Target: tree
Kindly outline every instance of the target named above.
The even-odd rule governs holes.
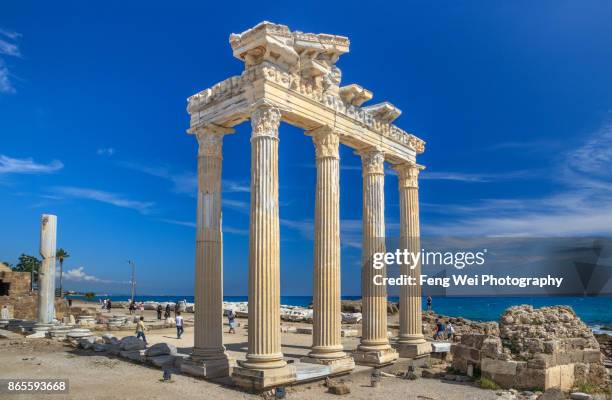
[[[60,273],[59,288],[60,296],[63,297],[63,263],[65,259],[70,257],[70,254],[62,248],[58,248],[56,252],[56,257],[59,261],[60,267]]]
[[[17,265],[13,269],[14,271],[21,272],[32,272],[30,273],[38,272],[42,262],[37,257],[28,255],[22,253],[18,260]]]
[[[20,257],[18,258],[18,262],[16,266],[12,268],[13,271],[22,272],[30,272],[31,276],[31,289],[34,283],[38,277],[38,272],[42,263],[37,257],[32,256],[22,253]]]

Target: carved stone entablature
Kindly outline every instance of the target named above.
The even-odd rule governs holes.
[[[348,38],[340,36],[291,32],[287,26],[264,22],[242,33],[229,37],[235,56],[245,61],[246,67],[240,76],[234,76],[194,95],[189,98],[188,110],[191,115],[191,129],[213,122],[232,126],[249,118],[249,108],[252,103],[263,99],[271,101],[284,109],[307,98],[311,108],[307,115],[297,116],[307,130],[321,123],[327,124],[330,120],[319,120],[317,115],[326,115],[330,111],[350,119],[354,125],[363,127],[363,135],[377,134],[419,154],[424,152],[425,142],[392,124],[401,111],[388,102],[362,107],[363,103],[371,99],[373,93],[355,84],[340,87],[341,72],[334,64],[340,55],[348,51],[349,43]],[[285,92],[274,99],[268,97],[268,93],[280,90]],[[370,139],[354,147],[378,145]],[[409,159],[410,155],[404,152],[403,159]]]
[[[399,186],[407,188],[418,188],[418,178],[420,171],[425,170],[425,167],[416,163],[412,162],[397,164],[392,167],[396,172],[397,170]]]
[[[264,102],[253,107],[253,110],[251,116],[252,134],[252,138],[263,137],[271,137],[277,139],[278,137],[278,130],[281,120],[281,113],[279,109]]]
[[[357,154],[361,156],[362,164],[362,175],[384,175],[384,166],[385,156],[383,152],[379,149],[375,148],[370,148],[359,151]]]
[[[338,133],[328,126],[323,126],[306,133],[312,136],[317,158],[339,158],[339,149],[340,139]]]
[[[342,100],[347,104],[359,107],[364,103],[372,99],[373,95],[372,92],[356,84],[349,84],[351,85],[344,86],[339,89],[339,94]]]
[[[400,110],[389,102],[383,102],[377,104],[365,107],[363,109],[374,116],[377,120],[382,121],[386,123],[390,123],[394,121],[401,114],[401,110]]]

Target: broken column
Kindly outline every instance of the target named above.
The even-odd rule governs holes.
[[[55,313],[54,303],[55,299],[55,276],[57,216],[49,214],[43,214],[41,218],[40,239],[40,253],[42,260],[38,275],[38,307],[37,322],[34,327],[36,336],[44,337],[47,330],[54,325]]]

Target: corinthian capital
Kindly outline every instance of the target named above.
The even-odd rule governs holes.
[[[361,156],[362,162],[362,175],[384,175],[384,164],[385,158],[384,153],[380,150],[376,148],[371,148],[369,149],[363,150],[357,153]]]
[[[199,128],[194,131],[199,145],[198,152],[198,156],[205,156],[222,158],[222,148],[223,136],[228,133],[233,133],[234,129],[211,124]]]
[[[339,137],[338,133],[328,126],[323,126],[307,133],[313,137],[313,142],[315,146],[316,154],[316,158],[339,158]]]
[[[254,107],[251,116],[252,134],[252,138],[265,136],[274,138],[278,138],[278,130],[281,119],[281,113],[279,109],[268,104],[265,103]]]
[[[406,163],[394,165],[393,169],[397,171],[398,175],[398,182],[400,188],[418,188],[418,177],[420,172],[426,168],[424,166],[417,164],[413,162],[406,162]]]

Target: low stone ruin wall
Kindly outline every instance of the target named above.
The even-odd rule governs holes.
[[[563,306],[547,307],[535,310],[529,306],[510,307],[502,316],[499,325],[499,335],[468,334],[462,335],[460,343],[452,345],[453,367],[464,374],[473,369],[475,373],[492,380],[504,388],[527,389],[546,389],[555,387],[566,390],[582,382],[598,385],[605,383],[607,376],[599,346],[591,331],[575,314],[571,308]]]

